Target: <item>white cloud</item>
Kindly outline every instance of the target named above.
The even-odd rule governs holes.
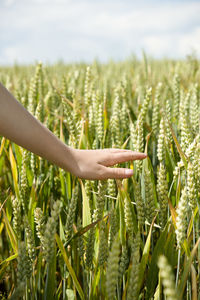
[[[16,0],[4,0],[4,5],[8,7],[13,5],[15,1]]]
[[[4,47],[3,54],[3,58],[7,60],[11,60],[11,61],[15,60],[18,55],[16,47],[6,47],[5,49]]]
[[[143,42],[145,51],[150,54],[156,56],[154,57],[167,56],[172,56],[170,52],[171,50],[172,38],[168,35],[163,35],[157,34],[159,35],[150,35],[146,37],[144,37]]]
[[[179,51],[183,56],[186,53],[192,52],[194,49],[199,55],[200,53],[200,26],[196,28],[192,31],[192,32],[184,34],[183,35],[180,39],[179,44]]]
[[[121,59],[133,53],[141,54],[141,49],[156,57],[168,56],[171,57],[183,57],[193,49],[200,55],[200,1],[159,1],[153,0],[147,1],[126,1],[112,0],[102,1],[80,0],[4,0],[0,4],[0,63],[13,63],[14,60],[27,63],[36,60],[47,60],[52,62],[62,58],[68,61],[73,60],[91,60],[96,57],[105,60],[111,57],[115,59]]]

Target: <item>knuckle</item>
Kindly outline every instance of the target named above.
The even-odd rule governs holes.
[[[113,169],[115,170],[115,174],[119,177],[121,177],[122,173],[123,175],[123,170],[118,168],[115,168],[117,169]]]
[[[106,177],[106,173],[104,169],[105,168],[99,168],[98,173],[100,178],[102,179]]]

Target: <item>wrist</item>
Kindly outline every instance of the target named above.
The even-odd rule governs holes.
[[[76,175],[78,169],[77,160],[76,155],[77,157],[77,150],[73,148],[66,145],[65,146],[65,153],[64,157],[63,164],[62,168],[66,171],[72,173],[74,175]]]

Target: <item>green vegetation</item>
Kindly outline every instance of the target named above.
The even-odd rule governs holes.
[[[142,161],[129,162],[134,171],[132,178],[124,180],[91,181],[81,180],[1,137],[0,142],[0,290],[2,299],[163,299],[197,299],[200,288],[200,249],[199,240],[200,220],[199,216],[200,186],[200,83],[200,63],[192,57],[182,61],[131,60],[119,63],[111,62],[105,65],[95,62],[89,67],[83,64],[44,66],[40,64],[28,67],[18,66],[0,68],[0,80],[31,113],[42,122],[64,142],[73,147],[84,149],[90,149],[120,147],[148,153],[148,158]]]

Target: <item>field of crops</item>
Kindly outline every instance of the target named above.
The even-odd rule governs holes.
[[[0,80],[30,112],[63,141],[73,147],[82,149],[123,148],[148,153],[147,159],[128,163],[135,173],[130,179],[98,181],[81,180],[0,136],[0,299],[125,299],[129,300],[148,299],[198,299],[200,288],[200,157],[200,62],[191,56],[183,61],[155,60],[144,58],[141,62],[133,59],[119,63],[110,62],[104,65],[96,61],[89,66],[82,64],[70,65],[58,64],[53,66],[37,65],[28,67],[18,66],[0,68]]]

